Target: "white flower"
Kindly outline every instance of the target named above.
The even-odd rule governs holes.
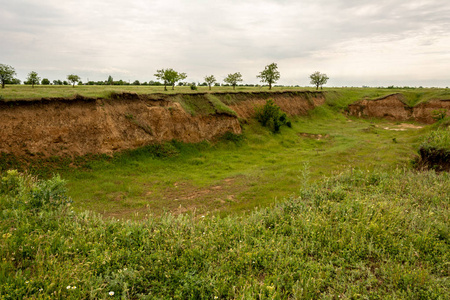
[[[114,291],[110,291],[109,294],[111,296],[113,296],[115,294]]]
[[[78,287],[74,286],[73,285],[72,289],[76,289]]]
[[[42,292],[44,290],[41,288],[40,287],[39,292]]]
[[[69,284],[66,288],[67,290],[71,289],[71,286]]]
[[[26,284],[30,283],[28,282],[30,281],[25,281]]]

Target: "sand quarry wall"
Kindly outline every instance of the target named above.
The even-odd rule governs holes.
[[[0,152],[22,156],[39,157],[62,156],[75,156],[89,154],[110,154],[116,151],[135,148],[154,143],[158,143],[175,139],[180,141],[192,143],[214,139],[228,132],[237,134],[241,133],[239,118],[247,118],[253,115],[255,106],[264,104],[268,98],[272,98],[286,112],[291,115],[303,114],[315,106],[325,102],[323,94],[306,92],[266,93],[209,94],[219,99],[223,99],[237,114],[214,110],[214,104],[209,105],[208,94],[160,95],[119,94],[113,99],[87,98],[79,96],[73,99],[44,99],[28,101],[0,102]],[[190,113],[183,107],[183,97],[187,97],[191,103],[206,103],[206,112]]]
[[[253,117],[255,114],[255,109],[264,105],[267,99],[272,99],[283,111],[292,116],[297,115],[305,115],[310,110],[317,106],[325,104],[325,95],[321,92],[313,92],[305,91],[303,92],[274,92],[246,93],[224,94],[215,94],[215,96],[237,113],[238,117],[245,119]]]
[[[430,124],[434,122],[433,113],[440,110],[447,110],[447,116],[450,116],[450,100],[433,100],[419,104],[414,107],[410,107],[404,103],[403,96],[400,94],[393,94],[374,100],[361,100],[348,106],[348,111],[350,115],[361,117],[370,117],[383,118],[391,120],[401,121],[412,120],[424,123]]]

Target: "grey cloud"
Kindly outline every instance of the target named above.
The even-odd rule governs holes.
[[[5,2],[0,13],[1,18],[8,21],[0,30],[0,39],[5,42],[2,46],[2,62],[18,66],[26,73],[31,68],[52,69],[54,73],[65,74],[73,69],[84,70],[92,80],[96,76],[103,78],[106,70],[125,76],[149,80],[156,68],[167,67],[181,68],[196,80],[200,80],[207,73],[227,73],[241,70],[253,81],[254,74],[267,63],[289,61],[320,65],[325,58],[330,65],[339,65],[339,59],[349,51],[347,45],[356,43],[360,40],[375,45],[386,42],[393,43],[415,39],[419,48],[418,53],[436,53],[436,60],[443,60],[443,54],[449,47],[447,40],[448,35],[450,8],[447,0],[411,1],[328,0],[304,1],[285,0],[217,1],[195,0],[191,1],[175,0],[170,2],[137,0],[125,2],[116,0],[78,1],[60,1],[52,0],[40,2],[22,0]],[[286,67],[296,68],[294,64],[285,63]],[[286,70],[288,74],[297,74],[295,70]]]

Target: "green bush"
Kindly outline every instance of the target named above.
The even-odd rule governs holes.
[[[447,110],[445,109],[440,109],[436,110],[433,110],[432,112],[432,116],[434,120],[439,121],[445,119],[447,115]]]
[[[442,128],[438,128],[438,129],[431,131],[423,140],[420,148],[431,149],[429,148],[438,149],[450,150],[450,130],[448,129]]]
[[[223,140],[232,142],[236,144],[238,144],[243,141],[244,137],[242,134],[236,134],[230,131],[228,131],[220,138]]]
[[[282,112],[279,106],[275,104],[272,99],[268,99],[265,105],[256,109],[256,119],[264,126],[270,128],[272,132],[276,133],[280,131],[280,127],[283,125],[290,127],[292,126],[291,122],[288,119],[286,113]]]

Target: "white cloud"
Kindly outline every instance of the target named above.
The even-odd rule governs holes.
[[[423,82],[446,86],[450,71],[445,67],[450,54],[450,5],[447,0],[411,1],[389,0],[333,0],[299,1],[287,0],[239,1],[174,0],[169,2],[137,0],[58,1],[54,0],[39,2],[32,0],[1,1],[0,19],[5,20],[0,28],[1,62],[14,66],[22,79],[33,69],[42,77],[63,78],[74,71],[93,80],[104,80],[106,74],[126,80],[152,81],[156,69],[170,67],[188,74],[188,81],[201,81],[206,74],[214,74],[220,80],[228,73],[241,71],[245,82],[257,82],[256,76],[268,63],[277,62],[281,73],[281,84],[308,84],[308,73],[317,70],[329,73],[331,85],[389,84],[394,81],[401,85],[418,85]]]

